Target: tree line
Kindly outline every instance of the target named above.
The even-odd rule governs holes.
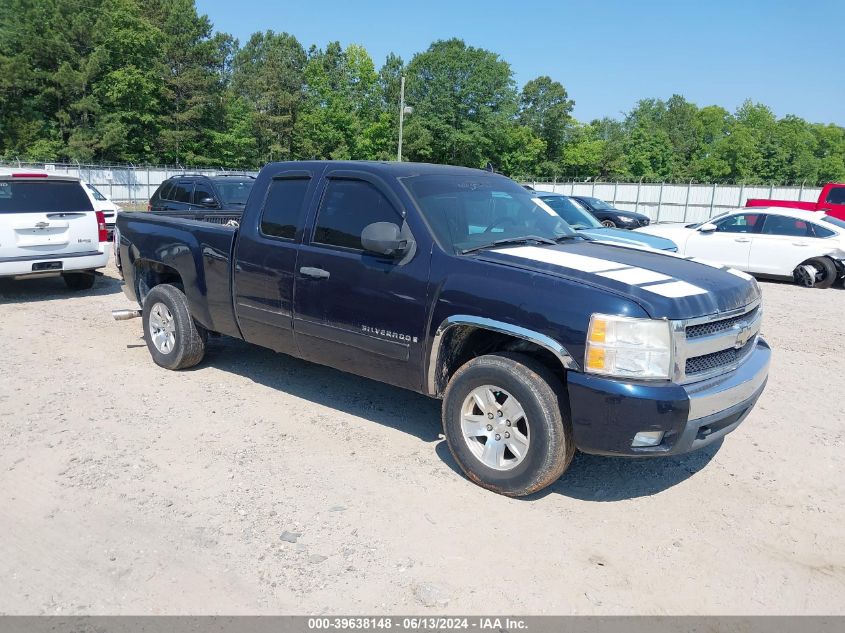
[[[639,101],[625,116],[580,123],[571,116],[574,104],[563,84],[547,76],[536,77],[518,89],[511,66],[495,52],[471,46],[459,39],[438,40],[406,62],[391,52],[379,68],[362,45],[333,43],[305,48],[292,34],[257,31],[244,44],[214,28],[207,16],[198,14],[193,0],[4,0],[5,9],[0,13],[0,158],[39,161],[121,162],[253,168],[270,161],[293,159],[396,159],[400,79],[407,76],[406,101],[414,110],[405,120],[403,159],[481,167],[491,163],[504,174],[525,178],[724,182],[808,184],[845,180],[845,128],[831,124],[811,123],[791,114],[779,119],[767,106],[746,100],[734,113],[716,105],[699,107],[680,96]]]

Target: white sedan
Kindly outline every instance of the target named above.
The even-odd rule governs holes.
[[[828,288],[845,272],[845,221],[817,212],[794,209],[756,207],[734,211],[698,224],[658,224],[636,229],[637,231],[670,239],[678,245],[678,254],[732,267],[759,276],[794,280],[808,287]]]

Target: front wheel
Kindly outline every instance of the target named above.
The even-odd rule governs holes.
[[[207,331],[195,323],[189,312],[187,298],[181,290],[169,284],[154,286],[146,296],[144,300],[142,318],[145,339],[151,355],[155,363],[164,368],[175,370],[191,367],[199,363],[204,356],[207,339]]]
[[[617,227],[616,223],[612,220],[606,219],[607,220],[602,220],[601,223],[604,227],[611,228],[615,228]]]
[[[450,380],[445,393],[442,410],[444,431],[451,453],[465,474],[480,486],[508,496],[524,496],[544,488],[559,478],[569,465],[575,452],[570,421],[564,415],[563,386],[550,370],[531,357],[519,354],[500,353],[478,357],[462,366]]]

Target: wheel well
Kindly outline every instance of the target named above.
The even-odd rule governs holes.
[[[183,282],[181,276],[177,270],[169,266],[157,262],[146,260],[140,260],[135,262],[136,274],[135,273],[136,295],[140,304],[143,305],[145,298],[152,288],[158,285],[165,284],[170,284],[182,289],[184,288]]]
[[[542,346],[522,338],[470,325],[456,325],[448,329],[444,334],[439,349],[432,352],[438,354],[435,376],[435,394],[440,396],[454,373],[462,366],[474,358],[487,354],[506,351],[517,352],[533,357],[553,372],[565,384],[565,370],[557,356],[549,350]]]

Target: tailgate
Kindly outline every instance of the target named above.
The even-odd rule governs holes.
[[[74,254],[98,250],[99,246],[97,219],[91,203],[78,181],[41,179],[1,179],[0,184],[0,258],[36,257],[42,255],[49,257]]]

